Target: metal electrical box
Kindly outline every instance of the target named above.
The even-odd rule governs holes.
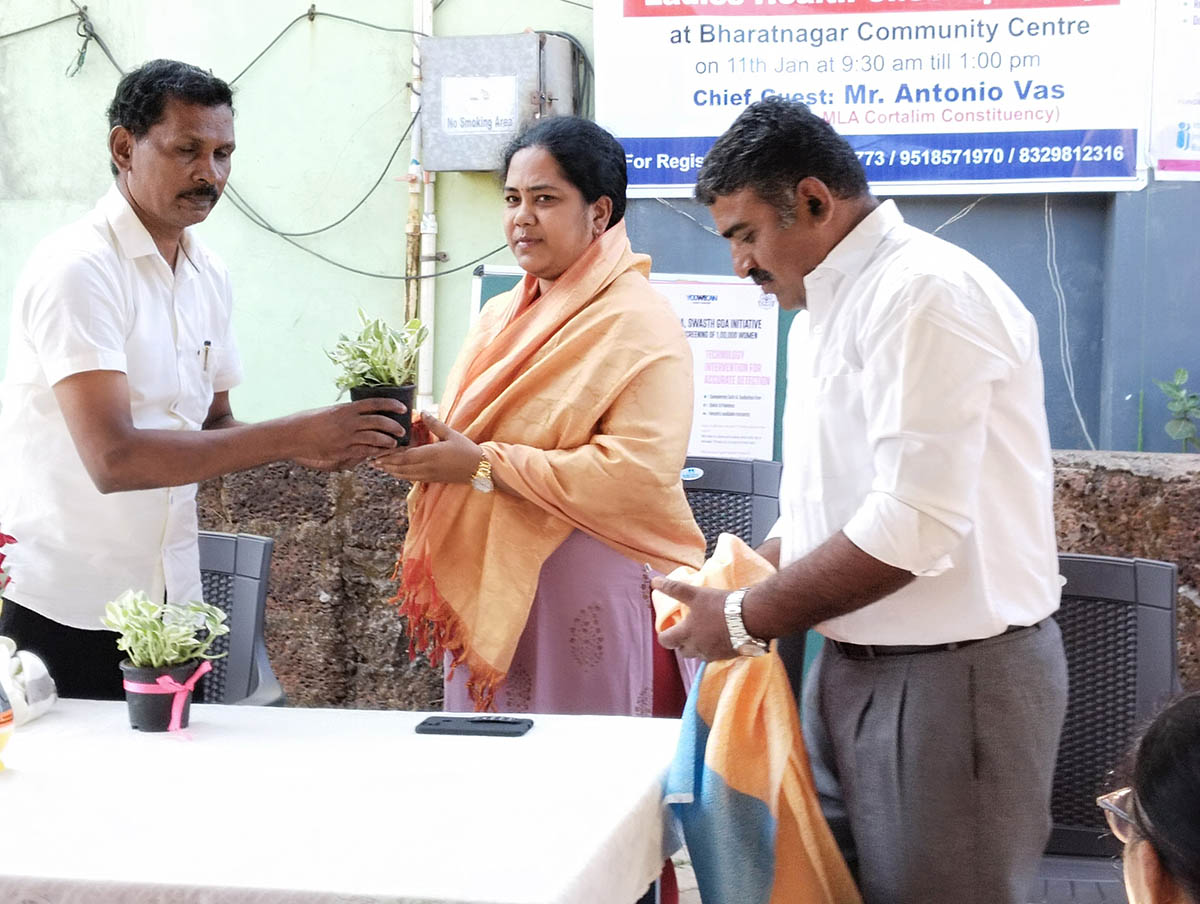
[[[431,37],[421,39],[422,94],[420,115],[423,168],[429,171],[477,171],[498,169],[502,150],[519,132],[541,117],[574,114],[575,66],[570,42],[561,37],[531,32],[511,35]]]

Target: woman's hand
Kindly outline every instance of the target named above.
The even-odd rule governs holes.
[[[395,478],[411,482],[442,483],[468,483],[474,475],[484,455],[482,447],[462,434],[450,428],[427,412],[422,412],[421,420],[436,441],[416,447],[400,447],[374,459],[372,464]]]

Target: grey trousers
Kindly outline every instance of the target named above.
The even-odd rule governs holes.
[[[956,650],[851,660],[826,643],[804,684],[803,728],[823,811],[858,882],[865,904],[1023,904],[1050,831],[1049,805],[1054,765],[1066,707],[1067,673],[1060,632],[1052,619],[1037,628],[1000,636]]]

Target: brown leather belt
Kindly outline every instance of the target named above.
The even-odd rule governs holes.
[[[860,645],[827,639],[828,643],[842,655],[852,659],[872,659],[884,656],[915,655],[924,653],[954,651],[996,637],[1029,630],[1039,630],[1049,619],[1044,620],[1029,626],[1010,626],[999,634],[988,638],[981,638],[935,645]]]

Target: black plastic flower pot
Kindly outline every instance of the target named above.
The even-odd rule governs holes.
[[[142,693],[126,687],[126,698],[131,727],[140,731],[155,732],[167,731],[170,725],[175,694],[171,692],[155,693]],[[166,675],[179,684],[184,684],[202,663],[198,659],[174,667],[136,667],[128,659],[119,663],[126,683],[154,685],[160,676]],[[186,691],[179,728],[188,727],[192,691]]]
[[[400,415],[385,414],[399,423],[404,429],[404,435],[398,438],[397,444],[401,446],[409,445],[411,430],[411,417],[415,396],[415,384],[410,383],[399,386],[391,385],[362,385],[350,388],[350,396],[353,401],[371,398],[385,398],[396,399],[406,406],[406,411]]]

